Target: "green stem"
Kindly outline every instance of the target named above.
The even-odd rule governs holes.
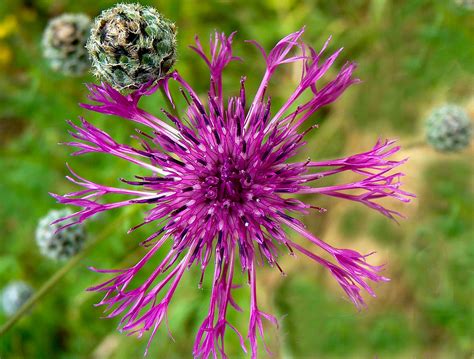
[[[421,148],[426,147],[426,142],[422,140],[418,140],[418,141],[413,142],[403,145],[402,146],[402,150],[414,149],[415,148]]]
[[[121,215],[100,233],[79,253],[73,257],[60,269],[50,278],[46,281],[40,289],[22,305],[22,306],[0,329],[0,336],[2,336],[15,325],[18,320],[25,314],[40,300],[69,272],[93,249],[93,247],[106,238],[116,230],[117,225],[121,223],[125,217],[130,215],[132,211],[125,211]]]

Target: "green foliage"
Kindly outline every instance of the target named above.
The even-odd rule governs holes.
[[[297,357],[317,357],[332,358],[347,357],[351,358],[364,357],[371,357],[375,355],[398,354],[405,352],[412,343],[416,334],[412,329],[407,315],[400,311],[395,311],[389,308],[373,313],[368,310],[364,312],[357,312],[350,303],[344,301],[340,292],[335,293],[320,285],[321,279],[305,273],[299,276],[293,276],[285,280],[276,293],[276,302],[281,315],[285,315],[282,324],[282,331],[289,346],[288,351],[292,353]]]
[[[457,160],[435,162],[425,171],[425,179],[431,184],[429,193],[425,190],[421,197],[423,208],[418,231],[412,236],[413,246],[403,258],[406,264],[408,281],[413,287],[415,299],[419,304],[420,326],[429,341],[447,338],[442,344],[459,357],[468,354],[470,350],[470,336],[474,329],[474,312],[471,301],[474,288],[474,281],[469,273],[474,264],[474,248],[472,242],[474,207],[474,193],[472,188],[473,168],[465,162]]]
[[[341,232],[345,237],[349,237],[356,236],[364,229],[365,222],[364,221],[365,213],[363,209],[359,207],[355,207],[357,208],[352,208],[345,212],[342,216],[340,222],[340,228]]]
[[[370,223],[369,228],[369,232],[375,240],[384,245],[393,245],[398,246],[403,239],[403,234],[400,228],[398,227],[392,222],[386,218],[380,217],[373,219]]]

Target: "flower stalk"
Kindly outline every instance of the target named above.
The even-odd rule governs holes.
[[[57,284],[87,256],[94,247],[112,234],[120,223],[131,214],[136,211],[136,207],[132,209],[126,210],[115,220],[101,232],[96,236],[90,240],[83,250],[74,256],[63,266],[50,277],[26,302],[20,307],[18,311],[9,318],[6,323],[0,327],[0,338],[8,331],[30,310],[48,294]]]

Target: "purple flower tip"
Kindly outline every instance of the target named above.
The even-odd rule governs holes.
[[[248,100],[243,77],[237,95],[225,101],[222,91],[222,72],[231,61],[239,59],[232,52],[233,35],[215,34],[210,40],[210,55],[206,54],[199,40],[192,49],[205,61],[210,71],[210,85],[207,102],[202,102],[197,94],[178,72],[173,72],[153,86],[149,84],[128,95],[122,95],[108,84],[89,85],[91,104],[82,104],[85,109],[124,118],[137,123],[149,130],[138,130],[134,138],[141,144],[140,148],[117,142],[110,135],[81,118],[79,124],[71,124],[73,141],[68,144],[78,149],[76,154],[103,152],[130,162],[149,171],[149,175],[120,180],[127,185],[119,188],[97,184],[81,177],[72,171],[68,179],[82,188],[78,191],[64,195],[52,195],[61,203],[81,207],[74,215],[76,222],[81,222],[97,213],[125,206],[144,204],[151,206],[141,225],[153,222],[159,229],[143,242],[149,249],[146,255],[132,267],[121,270],[92,270],[111,274],[113,278],[89,290],[105,293],[99,304],[105,306],[109,317],[121,316],[120,329],[141,335],[151,330],[151,339],[162,322],[167,320],[167,312],[176,289],[186,269],[195,264],[202,269],[200,284],[211,261],[214,269],[209,309],[197,334],[193,352],[195,357],[226,357],[224,346],[225,331],[229,328],[237,334],[242,347],[246,352],[246,340],[227,319],[227,310],[240,310],[233,298],[235,261],[239,261],[242,271],[247,272],[250,289],[250,309],[247,339],[252,358],[257,356],[257,336],[263,337],[263,321],[278,324],[274,317],[261,311],[257,304],[256,266],[259,258],[281,269],[277,262],[281,248],[299,252],[327,268],[356,306],[364,306],[362,291],[375,295],[367,283],[386,281],[379,273],[382,267],[368,264],[367,256],[352,250],[335,248],[311,234],[293,213],[325,212],[324,208],[308,205],[295,197],[300,194],[321,194],[359,202],[391,218],[400,214],[381,205],[379,199],[390,197],[407,203],[413,195],[401,189],[401,173],[395,169],[405,161],[392,160],[392,156],[400,149],[391,141],[379,141],[368,151],[335,160],[291,162],[291,158],[303,147],[306,131],[300,130],[308,118],[319,108],[336,100],[346,88],[359,81],[352,76],[356,64],[346,63],[332,81],[321,87],[317,83],[334,63],[341,49],[324,59],[323,55],[327,42],[319,53],[301,41],[304,29],[284,37],[268,54],[257,42],[252,42],[262,53],[267,67],[254,99]],[[275,111],[265,93],[275,70],[287,63],[300,63],[302,71],[301,79],[284,105]],[[153,94],[160,86],[174,104],[168,85],[176,82],[189,105],[181,119],[165,111],[159,118],[138,107],[139,98]],[[355,181],[326,187],[316,185],[319,179],[349,171],[358,176]],[[150,268],[149,261],[167,241],[173,246],[158,267]],[[310,241],[311,251],[288,237],[283,228],[290,228]],[[131,287],[130,283],[139,271],[149,271],[149,278],[138,287]],[[118,201],[107,200],[108,194],[120,194],[129,199]],[[315,254],[314,250],[325,252],[332,261]]]

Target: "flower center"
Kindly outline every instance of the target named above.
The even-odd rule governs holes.
[[[219,202],[224,208],[228,208],[233,204],[243,202],[252,185],[252,178],[247,169],[245,164],[236,163],[231,157],[222,162],[220,161],[216,162],[209,174],[202,181],[202,187],[204,191],[206,199],[210,202]]]

